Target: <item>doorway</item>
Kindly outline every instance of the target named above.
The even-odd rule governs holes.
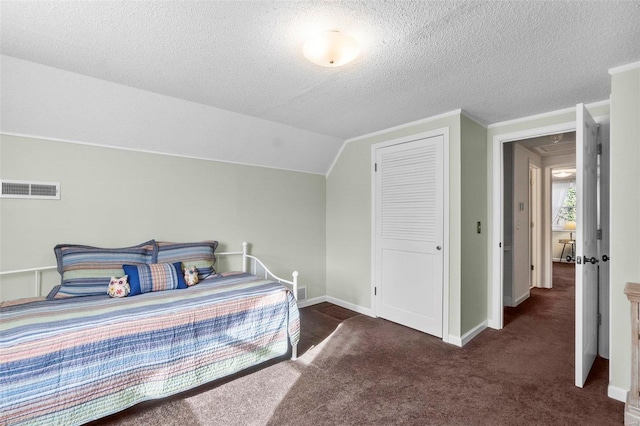
[[[372,194],[373,214],[372,227],[373,247],[372,252],[373,298],[374,314],[387,319],[447,340],[448,332],[448,281],[446,277],[448,269],[448,200],[447,196],[448,180],[448,129],[440,129],[435,131],[390,141],[372,146]]]
[[[507,210],[503,196],[503,184],[506,188],[507,183],[503,175],[503,154],[503,147],[512,142],[539,137],[548,137],[555,134],[563,134],[576,131],[576,122],[572,121],[555,125],[495,136],[493,142],[493,161],[492,186],[494,196],[492,206],[493,215],[492,248],[493,259],[491,268],[492,274],[491,318],[489,322],[490,327],[498,329],[503,328],[503,275],[507,272],[503,271],[503,263],[507,257],[508,250],[512,248],[503,235],[503,214]],[[543,219],[546,234],[543,240],[543,262],[546,266],[542,272],[545,277],[544,282],[551,285],[551,262],[552,242],[551,229],[545,225],[551,223],[550,209],[545,209]],[[550,190],[551,174],[551,168],[543,167],[543,184],[548,194]],[[592,313],[587,313],[586,317],[595,318],[597,314],[597,306]],[[608,319],[608,310],[602,314]],[[583,111],[583,106],[579,104],[579,109]],[[575,311],[583,312],[581,308]],[[576,346],[576,355],[579,350]]]

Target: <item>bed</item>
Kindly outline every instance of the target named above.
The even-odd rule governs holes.
[[[3,303],[0,312],[0,424],[81,424],[119,411],[145,400],[168,396],[235,373],[289,353],[295,360],[300,333],[300,324],[296,300],[297,272],[290,282],[276,277],[256,258],[247,254],[247,245],[243,243],[243,251],[224,255],[242,254],[242,271],[207,274],[196,286],[168,291],[151,291],[131,297],[112,298],[105,294],[79,297],[36,298],[18,302]],[[260,276],[246,272],[248,262],[254,271],[259,270]]]

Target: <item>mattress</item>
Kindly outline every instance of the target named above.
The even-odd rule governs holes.
[[[38,300],[0,307],[0,424],[79,424],[114,413],[142,401],[172,395],[286,354],[290,345],[297,345],[300,334],[299,314],[294,296],[281,284],[243,273],[228,273],[211,277],[188,289],[153,292],[119,299],[106,296],[91,296],[51,300]]]

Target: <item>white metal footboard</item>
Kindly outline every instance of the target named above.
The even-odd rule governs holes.
[[[242,242],[242,252],[225,252],[217,253],[216,256],[221,256],[242,255],[242,271],[252,273],[252,274],[264,276],[265,279],[269,279],[280,283],[291,289],[294,297],[297,301],[298,293],[298,287],[297,283],[298,275],[298,271],[293,272],[291,281],[281,278],[272,273],[259,259],[247,253],[248,246],[248,242]],[[292,359],[297,360],[297,345],[292,347]]]

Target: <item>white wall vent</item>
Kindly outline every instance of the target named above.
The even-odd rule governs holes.
[[[299,301],[306,300],[307,298],[307,291],[306,287],[299,287],[297,290],[297,300]]]
[[[31,182],[27,181],[5,180],[1,180],[1,192],[0,197],[5,198],[19,198],[42,199],[60,199],[60,183]]]

